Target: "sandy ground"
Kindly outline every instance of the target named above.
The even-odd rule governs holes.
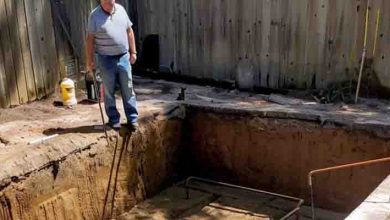
[[[280,115],[290,118],[318,120],[323,124],[332,123],[355,127],[357,129],[377,129],[382,135],[390,136],[387,131],[390,126],[390,104],[384,101],[374,100],[363,100],[363,104],[355,105],[331,104],[326,105],[279,95],[267,95],[255,94],[205,86],[192,85],[135,77],[135,85],[141,118],[151,116],[162,111],[169,111],[165,105],[177,105],[182,104],[202,106],[208,106],[225,110],[232,110],[259,111],[268,117],[280,117]],[[10,109],[0,109],[0,160],[10,155],[13,150],[20,151],[21,146],[26,147],[29,142],[54,134],[72,133],[79,134],[96,134],[89,137],[93,139],[102,135],[102,131],[93,129],[97,125],[102,124],[98,105],[85,102],[86,95],[83,90],[78,90],[78,96],[79,104],[72,109],[65,108],[56,104],[61,101],[58,93],[47,99]],[[182,88],[186,88],[185,101],[176,101]],[[121,101],[118,97],[117,104],[122,116],[124,115]]]
[[[219,106],[227,108],[258,109],[265,109],[268,111],[277,111],[298,112],[309,115],[313,114],[323,116],[323,120],[327,120],[333,118],[336,120],[341,118],[346,124],[355,123],[366,125],[381,127],[390,125],[390,105],[388,101],[372,100],[363,100],[362,104],[356,105],[332,104],[320,104],[310,101],[297,99],[279,95],[267,95],[255,94],[205,86],[200,86],[169,82],[161,80],[154,80],[135,77],[135,86],[141,117],[148,115],[148,112],[156,110],[155,105],[167,102],[175,102],[182,88],[186,88],[186,99],[185,103],[191,104],[202,105]],[[55,104],[61,101],[58,94],[47,99],[28,104],[11,109],[0,109],[0,148],[8,147],[20,143],[25,143],[40,137],[46,133],[48,129],[58,129],[75,126],[79,126],[96,125],[101,123],[99,109],[97,104],[90,104],[84,101],[86,96],[84,91],[78,90],[78,96],[79,104],[72,109],[68,109]],[[118,105],[123,117],[122,104],[118,97]]]
[[[79,104],[71,109],[57,105],[62,101],[59,94],[54,95],[50,98],[10,109],[0,109],[0,158],[4,151],[9,151],[14,146],[21,144],[26,145],[29,141],[33,141],[51,134],[56,131],[60,132],[65,129],[71,132],[70,128],[74,128],[73,133],[88,133],[88,129],[93,133],[90,128],[101,124],[101,120],[99,108],[98,104],[91,104],[86,101],[86,95],[83,90],[79,90],[77,96]],[[135,78],[135,84],[140,114],[140,118],[149,116],[157,111],[161,111],[161,105],[168,103],[180,103],[176,101],[182,88],[187,87],[186,96],[187,100],[199,100],[206,103],[210,101],[210,97],[217,97],[221,99],[233,101],[235,100],[245,105],[249,101],[253,104],[263,104],[267,102],[258,96],[215,88],[180,84],[161,81],[155,81],[147,79]],[[118,96],[117,103],[117,107],[121,113],[123,123],[125,120],[121,100]]]
[[[165,190],[154,197],[136,206],[128,212],[121,215],[116,219],[121,220],[144,219],[165,220],[171,220],[175,219],[186,220],[206,220],[221,219],[234,220],[238,219],[243,220],[264,220],[279,219],[285,216],[297,206],[297,202],[284,199],[274,196],[270,196],[263,194],[257,194],[225,187],[218,187],[218,191],[213,191],[217,187],[212,185],[203,184],[196,188],[190,188],[189,193],[190,197],[186,198],[186,192],[184,184],[179,184]],[[343,219],[347,215],[319,209],[316,209],[317,219],[326,220],[336,220]],[[311,219],[310,207],[303,206],[299,212],[300,219]],[[295,215],[288,219],[296,219]]]

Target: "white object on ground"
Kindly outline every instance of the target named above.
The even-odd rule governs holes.
[[[43,143],[46,141],[47,141],[56,137],[60,135],[59,134],[55,134],[53,135],[41,138],[28,142],[28,145],[42,144]]]

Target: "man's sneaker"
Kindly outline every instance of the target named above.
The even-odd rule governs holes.
[[[107,125],[105,126],[107,126],[116,131],[120,131],[119,130],[121,126],[120,122],[115,123],[109,122],[105,124]]]

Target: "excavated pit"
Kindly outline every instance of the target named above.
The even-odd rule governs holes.
[[[312,170],[341,164],[390,156],[387,120],[378,119],[381,113],[367,115],[367,108],[357,112],[346,112],[335,107],[272,104],[262,96],[247,95],[243,98],[243,93],[222,93],[212,88],[204,88],[160,81],[156,82],[139,80],[144,84],[138,91],[141,111],[141,129],[133,135],[129,146],[125,153],[119,175],[115,212],[118,219],[138,219],[131,215],[141,215],[140,219],[260,219],[279,218],[278,212],[285,210],[288,204],[282,202],[277,205],[254,206],[248,199],[251,195],[240,194],[243,198],[234,199],[194,190],[192,200],[183,200],[184,192],[180,186],[171,186],[189,176],[197,176],[306,199],[305,205],[309,205],[310,198],[306,176]],[[100,219],[114,146],[107,146],[101,132],[93,129],[99,122],[98,105],[82,106],[72,110],[48,110],[47,103],[36,103],[13,110],[2,110],[0,116],[33,109],[42,117],[37,119],[31,116],[21,117],[17,120],[4,120],[0,127],[0,138],[8,143],[0,147],[0,220],[33,219]],[[339,219],[344,217],[354,209],[371,193],[390,172],[390,164],[379,164],[369,167],[357,168],[324,174],[314,177],[316,206],[322,209],[322,219]],[[40,135],[60,134],[59,136],[42,144],[30,146],[26,143]],[[188,90],[187,101],[181,102],[174,101],[176,95],[184,85]],[[276,210],[267,217],[261,216],[264,207]],[[310,209],[302,207],[303,219],[310,217]],[[109,134],[113,139],[117,134],[111,130]]]

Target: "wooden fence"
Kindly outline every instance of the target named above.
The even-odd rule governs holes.
[[[51,11],[50,2],[46,0],[0,0],[0,107],[7,107],[17,105],[42,98],[53,92],[55,86],[59,78],[57,66],[57,60],[55,40],[51,17]]]
[[[68,0],[64,1],[58,0],[0,0],[0,108],[5,108],[22,104],[46,97],[54,92],[58,85],[59,80],[66,75],[76,74],[79,69],[79,65],[83,66],[85,56],[85,43],[87,22],[89,13],[97,4],[98,0]],[[131,13],[135,7],[135,1],[121,0],[116,1],[121,4]],[[135,21],[136,19],[134,12],[132,17]]]
[[[177,74],[199,78],[234,81],[240,78],[239,69],[250,72],[254,86],[273,88],[324,88],[333,83],[356,80],[363,44],[365,13],[368,0],[182,0],[117,0],[127,8],[134,23],[140,45],[148,35],[157,34],[160,39],[160,64],[164,69],[171,68]],[[97,0],[69,0],[65,1],[53,0],[0,0],[0,107],[8,107],[45,97],[53,92],[60,77],[67,74],[66,63],[70,54],[83,64],[85,51],[84,44],[88,14],[97,4]],[[365,69],[364,83],[370,83],[376,87],[390,88],[390,0],[373,0],[370,12],[368,43],[368,52],[369,62]],[[380,8],[378,31],[376,36],[376,15]]]
[[[253,76],[254,86],[273,88],[324,88],[333,83],[356,80],[363,44],[364,26],[367,0],[207,0],[138,0],[138,23],[141,40],[151,34],[158,34],[160,38],[160,65],[173,68],[176,73],[193,77],[235,81],[240,77],[237,73],[239,68],[250,71]],[[366,67],[364,82],[390,88],[390,43],[390,0],[372,0],[371,14],[369,22],[368,55],[371,66]],[[373,53],[376,24],[377,9],[380,9],[379,27],[375,55]]]

